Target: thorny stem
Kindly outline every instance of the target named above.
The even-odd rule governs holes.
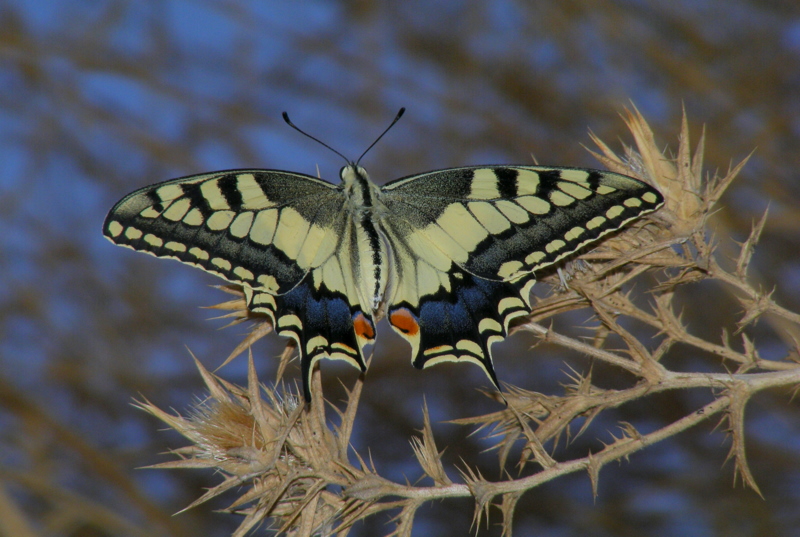
[[[661,331],[676,341],[682,342],[729,360],[741,363],[751,363],[748,357],[726,346],[713,343],[689,333],[672,313],[665,311],[661,313],[669,315],[668,321],[663,318],[647,313],[627,300],[616,300],[612,303],[608,301],[593,298],[594,304],[638,320]],[[625,369],[634,374],[639,375],[643,372],[640,364],[621,357],[615,354],[557,333],[537,323],[530,322],[518,327],[527,329],[544,337],[545,341],[551,342],[583,353],[594,358]],[[787,370],[799,366],[795,363],[772,360],[759,360],[753,364],[763,369],[778,370]],[[772,302],[769,311],[774,311],[771,306],[784,310]],[[791,320],[790,316],[779,313],[787,319]],[[791,312],[785,310],[788,315],[796,315]]]
[[[493,495],[525,491],[560,476],[588,469],[593,466],[600,467],[608,462],[621,459],[637,451],[690,428],[728,409],[732,404],[733,396],[723,395],[701,408],[666,426],[651,433],[625,438],[607,446],[598,452],[582,458],[557,463],[530,476],[514,480],[489,483],[483,483]],[[668,372],[666,380],[656,386],[646,386],[629,390],[625,399],[630,400],[638,398],[639,394],[635,393],[643,389],[651,393],[678,388],[724,388],[736,383],[746,386],[748,395],[773,387],[800,383],[800,367],[793,370],[741,375],[687,373]],[[427,500],[471,496],[473,493],[468,485],[459,484],[437,487],[417,487],[395,484],[388,495]]]
[[[732,274],[726,271],[712,258],[709,269],[712,276],[746,294],[752,300],[757,300],[762,297],[758,292],[741,280]],[[800,314],[795,313],[780,306],[770,299],[765,306],[766,310],[779,316],[795,324],[800,325]]]
[[[565,336],[545,327],[538,323],[530,322],[519,326],[518,329],[525,329],[542,336],[545,341],[554,343],[564,347],[578,351],[584,354],[598,359],[626,370],[638,376],[642,374],[642,366],[634,361],[623,358],[618,355],[611,352],[600,349],[579,341],[571,337]]]
[[[548,396],[508,387],[508,409],[455,422],[491,428],[490,438],[498,438],[501,466],[516,442],[524,442],[520,464],[539,463],[538,472],[491,483],[468,465],[462,473],[465,483],[451,483],[445,472],[426,411],[422,440],[415,438],[412,447],[424,474],[438,484],[426,487],[392,482],[382,476],[349,445],[364,377],[350,391],[345,411],[334,406],[342,424],[329,428],[318,369],[311,377],[315,400],[309,407],[286,405],[287,398],[265,389],[271,400],[264,402],[252,363],[246,396],[199,368],[220,408],[239,410],[238,425],[253,421],[254,438],[244,446],[220,445],[204,451],[201,443],[176,453],[182,458],[160,467],[218,467],[229,479],[203,495],[193,506],[234,487],[251,488],[230,507],[245,515],[237,537],[271,516],[285,532],[300,535],[335,532],[342,536],[356,522],[381,511],[400,509],[392,536],[410,537],[415,510],[429,500],[460,497],[474,497],[477,521],[498,494],[504,498],[494,505],[503,511],[504,535],[510,535],[514,505],[522,493],[562,475],[586,470],[596,494],[600,468],[722,413],[733,443],[728,457],[735,459],[735,474],[758,493],[746,461],[744,445],[744,409],[752,394],[774,387],[800,388],[800,357],[796,341],[783,360],[763,360],[744,328],[764,313],[773,314],[800,331],[800,315],[777,305],[768,293],[757,291],[745,277],[765,216],[742,246],[735,272],[725,271],[715,259],[715,246],[708,239],[706,220],[741,164],[724,177],[702,184],[702,155],[690,156],[687,121],[683,122],[677,159],[664,159],[644,119],[636,111],[626,117],[640,154],[631,154],[623,161],[598,139],[601,161],[612,170],[629,174],[631,158],[643,169],[633,170],[657,185],[667,201],[663,210],[581,257],[589,262],[593,272],[576,277],[567,291],[539,300],[525,323],[512,329],[532,331],[544,341],[626,371],[636,379],[635,385],[619,390],[602,389],[576,373],[564,396]],[[659,392],[705,388],[713,393],[714,401],[655,431],[642,435],[629,424],[621,424],[621,434],[600,450],[580,458],[560,461],[545,450],[545,445],[554,447],[577,418],[585,418],[579,435],[599,413]],[[676,288],[703,280],[720,282],[735,290],[746,311],[738,324],[742,350],[735,349],[726,339],[716,343],[693,335],[672,308]],[[723,358],[723,366],[734,364],[736,371],[715,373],[670,371],[660,361],[676,343]],[[597,320],[593,340],[588,343],[546,327],[547,320],[558,314],[589,307]],[[147,404],[141,405],[191,439],[202,437],[207,424],[194,418],[169,415]],[[647,344],[627,330],[621,318],[633,319],[653,329],[657,335]],[[656,272],[661,282],[647,288],[648,296],[624,289]],[[237,352],[269,332],[261,323]],[[605,343],[611,333],[621,338],[622,350],[609,351]],[[243,298],[218,307],[245,310],[238,320],[248,319]],[[215,424],[214,432],[223,430],[226,422]],[[330,484],[342,489],[332,493]]]

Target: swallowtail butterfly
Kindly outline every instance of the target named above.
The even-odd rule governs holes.
[[[339,185],[292,171],[241,169],[188,176],[148,186],[127,195],[110,210],[103,227],[104,235],[115,244],[193,265],[243,287],[250,311],[267,314],[279,335],[294,338],[300,351],[305,399],[310,400],[310,376],[315,363],[322,358],[341,359],[364,371],[363,347],[375,341],[377,320],[387,316],[390,326],[411,344],[412,365],[421,369],[444,361],[471,362],[479,365],[497,387],[498,381],[492,365],[491,345],[507,337],[510,320],[530,312],[530,292],[537,272],[663,205],[662,194],[647,184],[621,174],[582,168],[517,165],[466,166],[414,174],[377,187],[356,160],[341,168]]]

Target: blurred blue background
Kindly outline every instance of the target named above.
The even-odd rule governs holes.
[[[240,342],[245,326],[218,331],[225,323],[201,308],[225,300],[214,278],[199,271],[114,247],[100,235],[105,212],[125,193],[159,180],[218,169],[254,167],[294,170],[336,181],[342,159],[284,125],[280,113],[288,110],[294,122],[351,158],[359,156],[404,105],[407,114],[362,162],[378,183],[431,169],[472,164],[521,163],[598,166],[581,144],[589,145],[588,128],[616,149],[631,141],[618,114],[633,102],[650,122],[662,146],[676,149],[682,107],[687,111],[694,140],[706,128],[706,169],[723,171],[757,149],[713,220],[718,238],[742,240],[768,205],[771,215],[757,253],[754,276],[785,308],[800,309],[800,5],[793,1],[691,1],[519,2],[248,2],[244,1],[0,0],[0,474],[0,513],[22,512],[39,535],[229,535],[239,519],[202,507],[171,517],[219,479],[210,473],[133,470],[166,459],[158,454],[183,442],[129,403],[142,396],[165,408],[185,409],[203,391],[186,346],[212,369]],[[734,486],[723,433],[695,429],[603,471],[597,500],[586,475],[568,476],[526,494],[514,522],[518,536],[647,535],[792,535],[800,525],[800,412],[787,393],[759,396],[750,407],[748,453],[764,497]],[[407,348],[382,325],[354,438],[360,454],[372,453],[381,474],[399,480],[420,477],[407,440],[420,426],[423,395],[436,422],[497,410],[474,391],[486,380],[477,368],[436,368],[421,373],[410,367]],[[561,393],[566,358],[553,348],[527,349],[536,340],[521,333],[503,343],[497,367],[501,379],[546,393]],[[655,430],[708,400],[709,394],[671,394],[649,399],[637,409],[622,409],[595,424],[597,431],[611,430],[621,418]],[[501,478],[494,453],[480,453],[486,444],[466,428],[437,423],[434,429],[451,470],[463,456],[492,479]],[[466,535],[470,531],[471,501],[441,502],[421,510],[414,535]],[[685,313],[699,337],[719,338],[719,324],[733,326],[735,303],[720,298]],[[284,340],[272,335],[254,347],[262,380],[272,379]],[[349,367],[325,363],[326,394],[336,401],[339,377],[349,386],[357,376]],[[786,353],[781,337],[766,329],[755,334],[761,355],[774,358]],[[391,530],[385,517],[355,527],[353,535],[384,535]],[[221,371],[230,381],[243,382],[245,362],[238,359]],[[585,453],[591,437],[565,455]],[[720,364],[709,358],[701,367],[718,370]],[[480,534],[501,535],[498,526]]]

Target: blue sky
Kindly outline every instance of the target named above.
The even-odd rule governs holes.
[[[280,113],[287,110],[296,124],[351,158],[359,156],[404,105],[407,114],[362,162],[378,183],[425,170],[470,164],[529,162],[532,154],[543,164],[597,165],[583,148],[590,128],[616,149],[629,142],[618,113],[632,101],[653,124],[661,143],[674,149],[682,107],[687,109],[696,140],[704,123],[713,137],[706,149],[708,167],[722,169],[759,147],[718,219],[722,232],[740,238],[768,204],[774,218],[757,265],[766,288],[780,283],[778,296],[789,307],[797,305],[799,275],[797,226],[800,111],[796,97],[800,82],[800,13],[788,14],[749,2],[721,3],[611,2],[601,11],[579,7],[531,6],[508,0],[473,8],[417,2],[376,6],[342,2],[96,1],[12,1],[0,9],[0,228],[0,305],[0,365],[11,383],[96,444],[122,450],[134,443],[153,446],[157,426],[129,408],[130,399],[142,395],[181,409],[200,391],[186,345],[209,366],[219,363],[244,333],[243,327],[224,330],[203,307],[221,300],[213,276],[114,247],[99,232],[106,211],[124,194],[151,183],[193,173],[244,167],[286,169],[336,180],[342,159],[284,125]],[[715,535],[709,514],[692,511],[688,523],[668,520],[692,502],[691,493],[646,484],[628,506],[632,520],[659,520],[660,535]],[[435,382],[410,368],[404,352],[398,363],[375,365],[375,386],[387,386],[395,374],[406,374],[421,387],[397,406],[418,419],[425,388],[436,420],[446,420],[464,408],[431,389]],[[796,410],[768,402],[752,422],[754,436],[797,457],[800,446]],[[587,479],[575,477],[552,495],[573,498],[588,511],[584,523],[625,495],[623,480],[609,486],[609,496],[592,503]],[[718,470],[726,450],[691,444],[645,459],[674,473],[700,449],[717,454],[709,464]],[[556,390],[564,377],[560,359],[537,370],[516,373],[510,363],[497,366],[506,375],[520,375],[538,388]],[[172,508],[184,501],[182,484],[150,474],[134,477]],[[538,535],[577,535],[563,512],[558,520],[525,519]],[[412,470],[387,447],[385,469],[396,479]],[[773,334],[764,336],[763,352],[780,356],[788,344]],[[273,357],[284,343],[272,335],[258,352]],[[107,490],[88,478],[69,478],[81,490]],[[534,343],[522,337],[504,344],[514,352]],[[481,385],[480,371],[464,372],[465,384]],[[352,382],[352,373],[326,364],[325,369]],[[243,360],[227,370],[234,380],[243,376]],[[216,517],[218,535],[230,530],[230,521]],[[263,360],[263,377],[272,378],[274,363]],[[358,436],[367,447],[373,438],[368,428]],[[396,342],[388,337],[382,352],[392,352]],[[142,463],[133,456],[125,468]],[[458,528],[470,526],[468,513]],[[434,514],[420,524],[435,524]]]

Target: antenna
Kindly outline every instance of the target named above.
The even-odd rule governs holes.
[[[284,121],[298,132],[322,145],[344,159],[348,165],[353,164],[343,154],[317,138],[309,134],[298,127],[291,121],[286,110],[282,114]],[[405,107],[401,107],[396,116],[390,124],[361,155],[355,163],[356,167],[360,161],[372,147],[376,145],[379,140],[392,128],[403,115],[405,111]]]
[[[341,157],[346,161],[348,165],[352,163],[344,156],[344,155],[329,145],[323,142],[317,138],[309,134],[298,127],[291,121],[286,111],[282,112],[282,116],[284,120],[288,125],[296,130],[300,133],[322,145]]]
[[[357,166],[360,161],[373,146],[377,144],[377,143],[397,122],[403,115],[405,111],[405,107],[401,107],[396,116],[390,124],[376,139],[362,154],[355,163]]]

